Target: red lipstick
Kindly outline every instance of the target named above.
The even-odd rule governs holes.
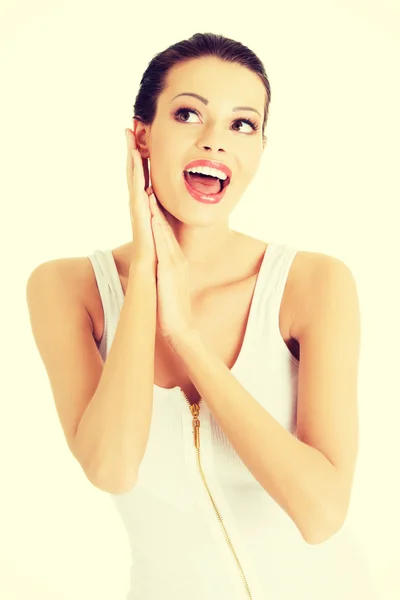
[[[194,199],[207,204],[218,204],[222,199],[230,182],[232,174],[231,170],[224,164],[218,161],[202,159],[198,159],[190,162],[185,168],[183,173],[184,181],[187,190]],[[197,166],[203,166],[217,169],[223,172],[227,175],[227,179],[224,180],[223,187],[218,194],[207,194],[194,189],[187,181],[185,175],[186,170],[192,167],[196,167]]]

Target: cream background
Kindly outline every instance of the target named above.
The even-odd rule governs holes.
[[[66,256],[86,256],[98,248],[114,247],[130,240],[130,226],[125,170],[126,147],[123,128],[131,126],[132,107],[141,75],[154,54],[198,31],[220,33],[249,45],[264,61],[272,89],[267,148],[258,174],[231,219],[231,226],[254,235],[337,256],[350,266],[357,280],[362,312],[362,344],[359,393],[360,448],[349,519],[362,541],[382,600],[400,599],[398,420],[400,416],[397,353],[399,292],[399,111],[400,5],[397,0],[263,1],[242,3],[216,2],[117,2],[113,3],[3,0],[0,12],[1,118],[0,155],[1,160],[0,201],[2,356],[0,440],[1,482],[0,538],[0,597],[5,600],[123,600],[128,584],[128,541],[108,497],[89,483],[65,444],[46,373],[31,334],[24,289],[30,272],[41,262]]]

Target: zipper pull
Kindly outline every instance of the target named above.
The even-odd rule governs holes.
[[[200,440],[199,436],[200,434],[199,430],[200,426],[200,421],[198,418],[194,418],[193,420],[194,430],[194,442],[196,449],[199,449],[200,447]]]
[[[197,450],[200,448],[200,421],[198,417],[199,413],[199,408],[198,404],[193,404],[189,406],[193,416],[193,422],[194,444]]]

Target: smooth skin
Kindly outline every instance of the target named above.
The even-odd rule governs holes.
[[[218,358],[213,347],[204,348],[196,338],[185,338],[180,346],[180,360],[231,443],[253,474],[292,518],[310,543],[319,543],[337,531],[343,523],[349,506],[358,446],[357,382],[360,341],[360,315],[356,284],[350,269],[340,260],[317,252],[297,252],[292,268],[296,283],[290,333],[301,344],[297,404],[297,438],[292,436],[245,394],[234,377]],[[264,149],[261,130],[254,132],[236,119],[251,116],[261,124],[261,117],[249,110],[232,112],[235,106],[248,106],[263,114],[265,89],[257,76],[241,67],[208,58],[176,66],[169,74],[167,87],[160,96],[155,120],[151,127],[134,122],[135,137],[141,158],[151,160],[151,185],[188,265],[191,295],[198,289],[218,289],[218,284],[238,267],[230,260],[232,249],[244,248],[243,238],[229,228],[228,217],[256,173]],[[79,285],[71,292],[72,279],[63,276],[68,265],[46,263],[35,270],[28,283],[27,292],[35,335],[50,377],[61,420],[71,448],[76,450],[74,436],[81,417],[97,386],[103,367],[91,334],[89,318],[78,294]],[[187,192],[182,179],[182,171],[188,162],[196,158],[213,158],[226,163],[233,172],[232,181],[221,203],[214,206],[204,205],[193,200]],[[146,195],[147,184],[144,180],[138,192],[149,212],[140,211],[140,205],[133,207],[132,216],[149,217],[148,225],[133,223],[135,239],[141,239],[150,252],[151,212]],[[192,111],[177,119],[174,112],[183,102]],[[207,99],[208,104],[190,96],[174,98],[184,92],[196,93]],[[280,458],[279,468],[271,459],[274,453]],[[288,482],[298,492],[288,494]],[[301,463],[301,467],[293,471],[292,466]],[[60,321],[61,310],[66,329]]]
[[[266,91],[261,81],[254,73],[239,65],[220,61],[214,57],[206,57],[179,64],[172,68],[168,75],[166,88],[159,97],[156,116],[151,126],[143,125],[140,121],[133,120],[135,138],[141,157],[151,161],[151,184],[157,199],[187,261],[193,288],[206,287],[214,280],[223,280],[233,249],[242,241],[238,233],[229,229],[229,217],[258,170],[264,149],[262,129]],[[197,157],[220,161],[229,166],[232,172],[232,179],[222,201],[216,205],[208,205],[197,202],[187,193],[182,175],[185,166]],[[260,128],[256,131],[240,119],[253,119]],[[206,100],[208,105],[193,96],[180,96],[183,92],[196,93]],[[187,106],[191,111],[178,115],[173,114],[182,106]],[[239,105],[255,109],[233,111]]]

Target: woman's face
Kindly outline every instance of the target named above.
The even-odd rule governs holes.
[[[178,64],[169,71],[166,88],[159,98],[156,115],[153,124],[147,130],[147,147],[149,152],[151,180],[156,196],[164,208],[180,221],[187,224],[204,225],[227,219],[256,173],[263,151],[262,128],[266,95],[265,87],[259,78],[251,71],[235,63],[227,63],[213,57],[207,57]],[[231,179],[221,203],[216,204],[205,204],[195,201],[186,189],[183,172],[188,163],[197,159],[208,159],[220,162],[229,167],[232,173]],[[200,95],[205,101],[186,94]],[[244,120],[254,121],[256,129]],[[248,107],[239,109],[234,107]]]

